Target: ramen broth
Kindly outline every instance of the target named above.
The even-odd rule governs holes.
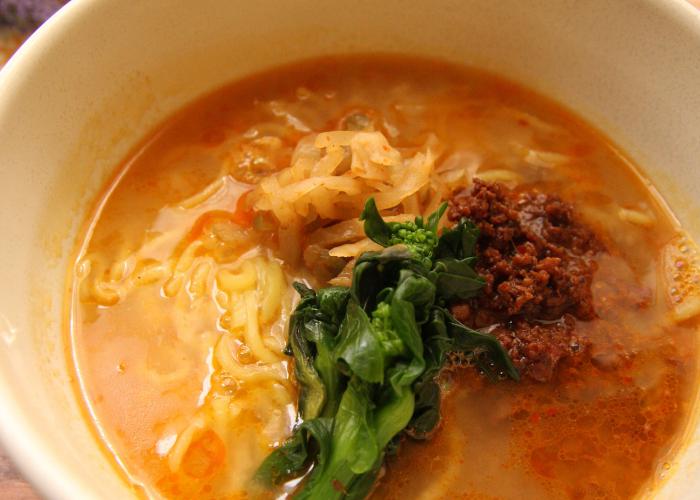
[[[370,124],[405,156],[431,144],[438,168],[451,162],[464,167],[464,186],[474,177],[501,182],[514,189],[536,189],[570,202],[605,245],[592,286],[596,318],[576,323],[576,332],[591,341],[591,360],[560,365],[549,383],[530,380],[491,382],[471,367],[447,370],[439,380],[445,392],[440,429],[427,441],[402,440],[398,454],[389,458],[373,498],[631,498],[656,484],[667,470],[690,411],[696,360],[695,323],[670,320],[672,302],[667,299],[663,251],[681,236],[678,227],[647,181],[611,143],[561,107],[519,86],[477,71],[436,62],[396,57],[338,57],[297,64],[247,78],[204,97],[166,121],[120,166],[113,181],[101,195],[83,234],[72,278],[71,338],[81,390],[99,433],[131,480],[151,495],[172,498],[234,498],[271,496],[251,486],[251,477],[266,455],[288,437],[296,421],[297,392],[290,358],[284,355],[287,321],[297,299],[290,283],[301,279],[318,288],[330,277],[304,265],[304,239],[293,249],[267,220],[256,218],[246,201],[259,179],[289,166],[298,142],[309,134]],[[295,485],[286,485],[274,494],[283,495]]]

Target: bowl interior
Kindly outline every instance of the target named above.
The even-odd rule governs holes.
[[[245,2],[227,0],[124,2],[117,0],[74,0],[32,37],[0,74],[0,219],[4,234],[0,300],[0,438],[24,472],[45,495],[55,498],[127,497],[136,494],[114,467],[88,426],[71,385],[73,376],[67,362],[64,321],[66,272],[76,236],[96,194],[122,158],[159,122],[190,100],[240,76],[286,62],[326,54],[353,52],[400,52],[435,57],[484,68],[520,82],[568,106],[602,130],[641,165],[692,235],[700,237],[700,204],[693,202],[700,194],[700,141],[696,138],[700,125],[700,15],[680,0],[550,1],[545,10],[537,0],[435,0],[427,13],[423,2],[391,0],[354,2],[297,0]],[[689,446],[673,466],[677,480],[669,480],[659,493],[662,498],[690,498],[700,485],[700,434],[689,428]]]

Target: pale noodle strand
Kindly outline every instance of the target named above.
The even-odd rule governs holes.
[[[266,262],[262,259],[257,259],[257,266],[258,276],[263,277],[258,283],[262,282],[262,286],[259,287],[262,299],[262,304],[260,310],[260,320],[265,324],[272,322],[280,313],[282,297],[286,283],[281,266],[276,262],[271,260]]]
[[[281,263],[259,249],[252,249],[224,267],[215,260],[202,239],[195,239],[163,262],[150,258],[138,259],[139,252],[109,264],[98,256],[84,259],[76,270],[82,300],[90,299],[102,305],[116,305],[138,286],[162,283],[161,294],[170,301],[172,324],[180,345],[211,345],[212,384],[195,415],[174,441],[166,456],[167,466],[173,473],[182,470],[188,458],[188,450],[206,434],[213,432],[226,446],[231,475],[224,475],[239,487],[242,483],[240,467],[232,465],[237,456],[263,456],[265,447],[280,443],[287,437],[295,418],[296,393],[290,377],[289,365],[282,353],[286,341],[284,325],[294,304],[294,297]],[[194,361],[171,366],[171,372],[148,369],[145,375],[155,386],[164,387],[181,383],[192,370]],[[219,193],[219,183],[214,183],[180,205],[191,209]],[[336,148],[319,167],[331,175],[344,159],[343,148]],[[251,418],[258,422],[254,431],[241,435],[237,430],[237,421]],[[299,228],[292,226],[281,240],[298,244]],[[222,334],[201,319],[218,316],[218,324],[227,331]],[[300,166],[307,176],[314,163]]]
[[[131,286],[142,286],[158,282],[170,276],[171,272],[170,268],[166,265],[156,261],[150,260],[144,260],[137,263],[133,273],[129,278],[129,282]]]
[[[263,342],[267,349],[271,350],[273,352],[283,352],[286,343],[280,343],[275,337],[269,336],[263,337]]]
[[[212,261],[208,258],[198,264],[197,264],[192,273],[189,285],[189,292],[196,298],[203,297],[207,292],[209,276],[213,268]]]
[[[215,347],[214,352],[214,358],[221,367],[226,372],[235,379],[242,382],[249,382],[253,383],[268,380],[275,380],[283,384],[288,383],[288,375],[286,366],[283,361],[278,361],[272,364],[262,364],[258,363],[244,364],[240,363],[232,351],[230,344],[230,334],[224,334],[220,338]]]
[[[210,399],[211,413],[211,425],[214,430],[224,442],[228,442],[237,417],[242,413],[242,409],[241,405],[233,401],[233,396],[223,395],[215,395]]]
[[[257,282],[258,276],[255,268],[251,262],[247,261],[241,265],[241,271],[237,273],[227,269],[223,269],[217,273],[217,277],[216,278],[218,287],[222,290],[229,293],[234,292],[240,292],[254,288]]]
[[[190,209],[202,204],[222,190],[225,184],[225,177],[221,177],[216,180],[194,195],[180,202],[178,207],[185,209]]]
[[[97,303],[101,305],[113,305],[119,302],[122,295],[119,291],[120,286],[116,285],[116,286],[103,281],[98,281],[94,283],[92,290],[92,295]]]
[[[185,454],[195,439],[203,433],[206,428],[205,418],[201,415],[194,416],[194,418],[183,432],[178,437],[173,447],[168,455],[168,465],[171,472],[177,472],[181,465]]]
[[[196,253],[202,245],[202,242],[199,240],[195,240],[184,250],[177,262],[174,268],[175,272],[183,273],[189,269],[192,266]]]
[[[241,296],[232,294],[230,297],[230,306],[229,310],[230,314],[230,325],[232,329],[242,329],[246,327],[247,315],[244,301]]]
[[[122,296],[119,284],[104,280],[102,277],[107,267],[103,257],[91,255],[83,258],[78,267],[78,278],[80,281],[79,290],[80,300],[86,302],[93,301],[102,306],[110,306],[116,304]],[[91,280],[93,275],[95,278]]]
[[[266,363],[276,363],[280,358],[274,353],[265,347],[264,343],[262,342],[258,318],[258,294],[254,291],[248,291],[243,294],[245,305],[246,315],[245,340],[247,345],[250,349],[255,357],[259,360]]]
[[[115,261],[109,268],[109,273],[110,281],[118,282],[124,280],[130,274],[134,267],[134,256],[132,255],[124,259]]]
[[[180,273],[179,274],[175,274],[170,277],[163,286],[163,293],[168,297],[173,297],[178,294],[181,288],[184,281],[184,275]]]
[[[180,290],[185,280],[185,273],[192,265],[194,261],[196,252],[201,248],[202,242],[198,240],[195,240],[187,246],[175,263],[172,276],[166,282],[163,287],[164,294],[168,297],[174,297]]]

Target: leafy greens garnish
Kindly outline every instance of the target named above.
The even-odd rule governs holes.
[[[366,252],[359,257],[354,267],[351,288],[329,287],[315,291],[300,283],[294,285],[302,299],[290,319],[288,353],[294,356],[296,377],[300,388],[299,410],[302,421],[295,429],[291,438],[269,455],[256,473],[257,480],[268,487],[308,474],[294,498],[319,500],[364,498],[372,488],[388,450],[394,448],[399,435],[403,432],[417,439],[427,438],[440,422],[440,389],[436,378],[450,355],[467,357],[493,379],[506,375],[517,381],[519,376],[506,351],[494,336],[470,329],[457,321],[446,307],[451,300],[473,298],[485,283],[472,268],[478,229],[466,219],[438,235],[438,224],[446,208],[445,203],[425,221],[418,216],[412,223],[385,223],[370,197],[361,216],[367,236],[385,248],[379,252]]]

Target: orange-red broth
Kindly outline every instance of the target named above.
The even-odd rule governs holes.
[[[626,158],[607,141],[575,117],[540,96],[487,74],[435,62],[394,57],[354,57],[319,60],[278,69],[236,82],[196,102],[165,122],[119,167],[115,180],[102,194],[82,236],[72,289],[71,338],[81,389],[98,430],[131,479],[152,494],[175,498],[231,498],[261,495],[248,489],[250,475],[268,452],[288,435],[295,417],[293,381],[265,387],[232,379],[216,363],[212,345],[227,331],[226,309],[208,294],[220,263],[214,262],[200,298],[186,285],[172,297],[164,293],[164,279],[129,288],[118,300],[100,304],[81,290],[81,283],[99,273],[118,278],[119,266],[133,266],[133,254],[149,262],[165,262],[219,219],[244,227],[250,224],[240,199],[257,177],[288,165],[295,143],[307,133],[337,129],[345,117],[357,111],[370,115],[396,148],[418,148],[434,133],[443,148],[441,158],[463,154],[466,162],[478,158],[478,172],[514,172],[509,182],[559,195],[572,202],[606,242],[610,254],[601,259],[593,287],[598,319],[577,323],[577,329],[592,339],[595,362],[561,367],[552,383],[489,383],[469,368],[444,375],[446,394],[442,426],[430,442],[404,442],[398,457],[390,458],[375,498],[629,498],[656,483],[666,470],[688,416],[696,362],[695,325],[669,322],[660,262],[661,248],[678,233],[673,221]],[[175,471],[168,463],[175,442],[197,418],[212,419],[212,401],[223,399],[239,407],[235,418],[198,429]],[[571,161],[552,169],[523,162],[523,147],[570,155]],[[225,174],[229,174],[219,194],[189,208],[180,203]],[[653,223],[641,226],[618,220],[619,207],[645,211]],[[281,146],[271,153],[255,146],[253,130],[281,137]],[[252,240],[264,256],[282,255],[274,237],[254,235]],[[281,308],[282,317],[274,324],[277,346],[284,343],[284,322],[294,299],[289,294]],[[286,285],[297,277],[313,278],[305,269],[281,263]],[[232,246],[221,267],[251,248]],[[90,273],[83,268],[86,258],[94,259]],[[650,305],[638,307],[641,294]],[[281,361],[286,378],[290,373],[285,361]]]

